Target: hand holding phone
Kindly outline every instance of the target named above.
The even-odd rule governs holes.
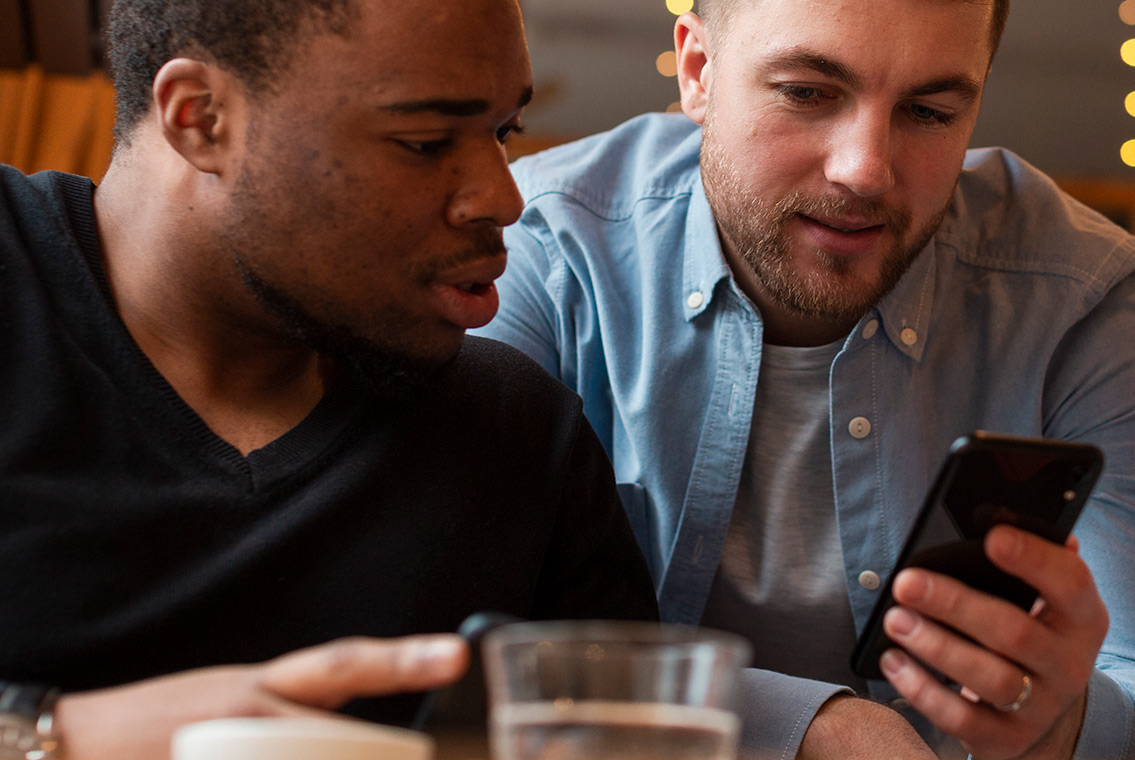
[[[1008,600],[1028,610],[1036,599],[1036,590],[993,565],[984,554],[984,535],[997,524],[1011,524],[1063,545],[1103,468],[1103,452],[1091,445],[1057,440],[999,435],[980,431],[955,441],[930,491],[852,655],[852,670],[865,678],[880,679],[879,659],[885,650],[896,645],[883,632],[882,622],[886,611],[895,605],[891,591],[894,578],[905,567],[919,567],[949,575],[976,589]]]

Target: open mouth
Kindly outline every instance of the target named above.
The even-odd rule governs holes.
[[[867,254],[877,250],[887,229],[887,224],[874,223],[870,220],[846,220],[820,219],[800,214],[798,218],[802,223],[811,241],[822,250],[835,255],[850,255],[855,256]]]
[[[834,221],[825,220],[804,216],[806,220],[838,232],[846,234],[851,234],[877,231],[882,229],[882,224],[864,222],[860,223],[845,223],[841,224]]]
[[[486,283],[471,282],[469,283],[458,283],[453,285],[453,287],[466,293],[477,295],[482,295],[486,293],[492,285],[492,282]]]

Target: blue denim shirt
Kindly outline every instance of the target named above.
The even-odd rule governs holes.
[[[976,429],[1086,441],[1102,446],[1108,459],[1104,475],[1075,532],[1111,615],[1111,628],[1090,684],[1088,711],[1076,758],[1135,758],[1135,472],[1135,238],[1059,192],[1049,180],[1007,151],[971,151],[949,212],[939,231],[892,292],[869,311],[847,337],[829,372],[832,473],[848,598],[857,628],[861,631],[880,591],[859,578],[885,577],[898,555],[921,500],[951,441]],[[521,222],[505,231],[511,258],[500,288],[502,311],[482,333],[523,349],[583,397],[587,415],[613,460],[621,495],[653,574],[664,620],[698,623],[718,564],[744,462],[762,353],[762,318],[731,277],[697,169],[701,131],[682,116],[648,115],[606,133],[518,161],[513,170],[527,203]],[[751,752],[783,751],[791,757],[816,708],[839,687],[766,672],[747,673],[745,741]],[[898,696],[885,682],[872,682],[872,695],[885,700]],[[932,730],[912,717],[929,741],[951,754]]]

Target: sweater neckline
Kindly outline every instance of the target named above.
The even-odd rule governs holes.
[[[93,206],[95,186],[86,178],[69,175],[58,175],[67,218],[79,248],[86,275],[97,292],[93,294],[94,308],[102,313],[87,335],[99,343],[96,360],[105,362],[108,374],[118,385],[131,404],[139,404],[139,416],[157,415],[167,422],[153,433],[159,435],[168,430],[174,439],[162,443],[179,447],[184,454],[185,447],[211,463],[247,479],[250,489],[266,488],[280,478],[294,476],[298,468],[322,459],[324,454],[347,435],[364,412],[362,400],[365,396],[346,372],[340,374],[305,418],[281,436],[245,456],[234,446],[216,434],[193,408],[186,403],[135,342],[117,310],[103,265]]]

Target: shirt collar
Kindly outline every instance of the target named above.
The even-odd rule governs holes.
[[[686,320],[690,321],[707,309],[717,293],[718,283],[732,276],[722,250],[716,224],[699,174],[692,185],[687,215],[683,253],[683,282],[684,312]]]
[[[892,290],[873,309],[885,334],[895,347],[916,362],[921,361],[926,343],[931,333],[931,317],[939,266],[939,258],[936,254],[937,236],[918,254],[907,271]]]

